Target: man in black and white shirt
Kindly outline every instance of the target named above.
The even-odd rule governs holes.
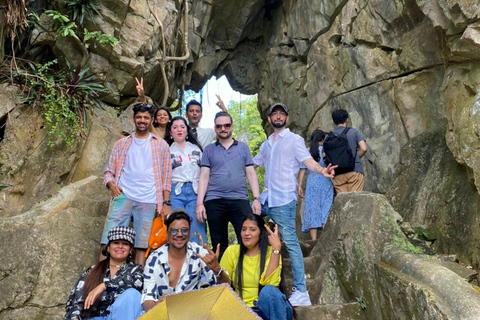
[[[153,252],[147,260],[144,270],[144,286],[142,296],[142,303],[144,310],[148,311],[157,304],[162,302],[166,295],[198,289],[203,282],[207,282],[211,285],[228,281],[229,278],[224,273],[218,262],[218,248],[216,253],[209,249],[203,248],[197,244],[189,241],[191,220],[187,213],[182,209],[177,209],[166,219],[165,223],[167,227],[167,244]]]

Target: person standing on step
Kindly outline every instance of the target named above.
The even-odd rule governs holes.
[[[165,139],[170,146],[170,151],[172,159],[172,191],[171,196],[172,210],[179,208],[185,209],[192,219],[190,235],[190,240],[200,245],[202,245],[207,242],[206,229],[206,224],[197,220],[195,213],[197,198],[198,185],[200,173],[200,167],[202,155],[202,149],[198,141],[194,138],[186,121],[183,117],[177,116],[168,125]]]
[[[186,108],[186,115],[193,134],[204,150],[207,145],[212,143],[216,136],[214,129],[210,128],[200,128],[199,125],[203,115],[203,110],[202,105],[197,100],[192,100],[187,103]],[[216,104],[223,112],[227,112],[223,102],[218,94],[217,97],[218,101]]]
[[[220,259],[228,245],[228,223],[232,223],[239,242],[243,218],[251,213],[260,214],[262,209],[259,200],[259,190],[257,177],[253,166],[253,162],[249,148],[245,143],[235,140],[232,136],[234,128],[232,117],[227,112],[218,112],[215,117],[215,128],[218,140],[204,148],[204,152],[202,157],[196,209],[196,215],[199,222],[207,219],[213,248],[220,244]],[[249,202],[247,184],[246,180],[248,180],[254,199],[251,206]]]
[[[304,211],[301,231],[310,233],[312,240],[317,240],[317,230],[322,229],[327,221],[329,213],[333,203],[333,187],[332,180],[316,173],[309,172],[306,185],[304,198],[303,185],[304,176],[307,169],[302,162],[300,169],[298,180],[298,195],[304,199]],[[310,138],[310,153],[314,160],[318,162],[321,166],[326,166],[323,160],[323,142],[325,138],[325,133],[318,129],[313,132]]]
[[[291,261],[294,288],[289,300],[293,306],[305,306],[312,305],[306,287],[303,257],[296,233],[295,225],[296,215],[297,185],[297,177],[301,162],[311,171],[333,179],[335,166],[323,167],[313,159],[305,147],[304,139],[298,135],[291,132],[285,127],[289,119],[287,106],[278,102],[269,108],[267,119],[275,130],[261,146],[259,152],[253,159],[255,166],[265,166],[265,178],[264,183],[265,189],[260,198],[262,205],[262,214],[268,215],[279,227],[280,235],[284,242]]]
[[[349,115],[347,111],[342,109],[332,111],[332,119],[335,125],[334,129],[326,138],[324,144],[324,151],[326,154],[326,161],[336,164],[340,164],[340,160],[334,158],[340,155],[344,158],[351,158],[351,164],[349,169],[339,168],[337,174],[333,179],[334,188],[337,194],[343,192],[363,191],[364,185],[364,173],[362,164],[360,159],[367,153],[367,146],[362,134],[358,130],[348,127],[349,121]],[[338,146],[338,141],[342,140],[343,135],[349,143],[343,148]],[[339,153],[331,151],[332,147],[343,151]]]
[[[104,183],[107,189],[111,191],[112,201],[106,221],[101,241],[102,247],[101,252],[108,241],[107,236],[111,228],[118,226],[128,226],[133,218],[133,225],[136,232],[135,245],[135,262],[143,266],[145,262],[145,253],[148,243],[153,219],[157,211],[165,217],[171,212],[170,204],[171,176],[172,169],[168,144],[162,139],[149,132],[149,128],[152,122],[153,114],[153,106],[140,103],[133,106],[135,132],[117,141],[111,153],[109,163],[104,173]],[[100,254],[100,260],[104,259],[104,255]]]

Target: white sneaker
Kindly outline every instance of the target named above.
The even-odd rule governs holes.
[[[292,294],[289,299],[290,304],[295,307],[296,306],[311,306],[311,303],[308,291],[302,292],[299,291],[295,288],[293,288]]]

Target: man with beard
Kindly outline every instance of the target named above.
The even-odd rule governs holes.
[[[323,167],[314,160],[305,146],[304,139],[286,128],[286,124],[289,118],[287,108],[284,104],[276,103],[269,108],[267,120],[273,126],[274,132],[261,146],[259,152],[254,159],[255,166],[266,166],[264,183],[265,189],[260,198],[262,205],[262,214],[269,215],[278,226],[280,234],[286,246],[291,262],[293,274],[293,292],[289,300],[293,306],[312,305],[307,291],[304,276],[304,266],[302,252],[299,245],[295,227],[297,191],[297,177],[300,167],[300,163],[304,163],[310,171],[320,174],[328,178],[333,178],[335,166]]]
[[[228,245],[228,222],[232,223],[239,242],[241,238],[241,227],[245,216],[252,213],[261,214],[261,206],[259,200],[259,187],[250,151],[247,145],[234,139],[232,135],[234,128],[232,117],[227,112],[218,112],[215,117],[215,130],[218,138],[216,142],[205,147],[202,157],[196,208],[196,217],[201,222],[206,218],[208,222],[212,244],[214,248],[220,243],[220,259]],[[246,179],[247,177],[254,199],[250,208]]]
[[[192,100],[187,103],[186,108],[186,116],[188,120],[190,126],[194,135],[203,148],[204,148],[213,141],[216,135],[215,131],[211,128],[200,128],[199,125],[203,115],[203,110],[202,105],[197,100]],[[218,100],[216,104],[223,112],[227,112],[223,102],[219,95],[216,95]]]
[[[102,247],[108,243],[107,235],[110,229],[117,226],[128,226],[133,218],[133,225],[136,232],[135,243],[135,263],[143,266],[145,262],[145,251],[148,247],[148,243],[152,222],[156,212],[165,216],[170,213],[171,168],[170,155],[168,144],[148,131],[153,117],[153,106],[140,103],[133,106],[135,128],[135,132],[117,142],[112,150],[109,163],[104,173],[104,185],[111,191],[112,201],[105,225],[101,242]],[[100,260],[105,258],[100,252]]]
[[[167,244],[158,249],[151,254],[148,259],[144,271],[144,284],[142,296],[142,303],[144,310],[148,311],[157,304],[161,302],[168,295],[198,289],[203,283],[207,283],[211,285],[228,281],[228,277],[223,271],[218,262],[218,245],[216,254],[208,248],[206,249],[193,242],[189,242],[190,236],[190,229],[191,219],[184,209],[176,209],[165,221],[167,229]]]

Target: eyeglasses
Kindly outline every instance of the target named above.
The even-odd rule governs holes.
[[[228,124],[221,124],[215,125],[216,129],[222,129],[223,126],[226,129],[230,129],[232,125],[231,123],[226,123]]]
[[[183,228],[179,229],[175,228],[171,228],[166,231],[172,236],[173,236],[177,235],[179,231],[185,236],[189,235],[190,229],[188,228]]]

